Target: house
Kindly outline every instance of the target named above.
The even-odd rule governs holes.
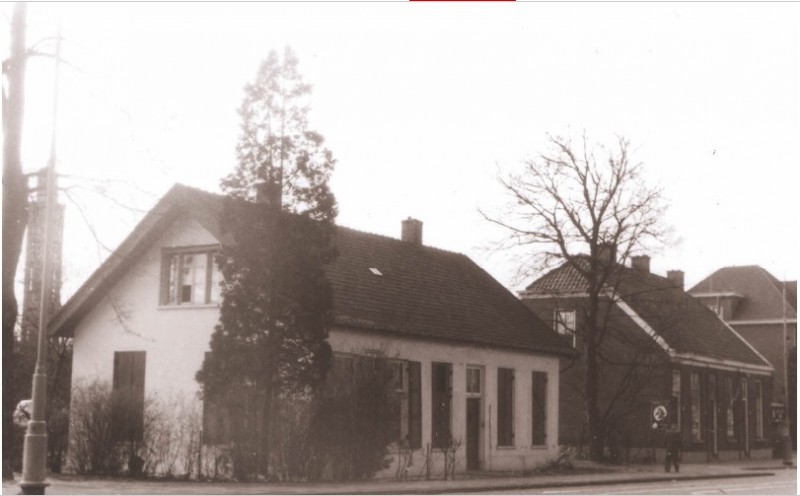
[[[649,256],[633,257],[630,268],[616,262],[612,248],[604,252],[611,259],[609,275],[601,302],[601,318],[605,323],[605,336],[599,346],[601,383],[599,397],[600,412],[609,426],[609,443],[612,456],[648,458],[659,452],[663,460],[663,434],[653,410],[660,405],[666,407],[668,414],[663,427],[681,430],[685,461],[705,461],[746,457],[764,457],[770,455],[769,401],[771,397],[773,368],[763,356],[713,312],[683,290],[683,271],[669,271],[666,278],[651,273]],[[584,349],[583,317],[588,301],[586,280],[574,266],[566,262],[529,285],[521,294],[522,301],[552,326],[581,354]],[[561,366],[560,423],[561,443],[586,446],[586,412],[583,404],[586,372],[581,358],[563,358]],[[588,257],[577,257],[574,262],[588,268]]]
[[[404,220],[400,240],[337,226],[336,243],[341,256],[325,270],[334,290],[334,323],[328,338],[335,355],[334,366],[365,350],[380,350],[400,365],[398,388],[403,389],[406,404],[400,409],[399,428],[418,455],[430,444],[434,449],[449,439],[461,440],[463,448],[457,455],[457,470],[532,468],[558,456],[558,358],[573,353],[553,331],[498,282],[466,256],[422,245],[422,222],[412,219]],[[74,337],[73,385],[100,380],[117,387],[121,384],[143,396],[196,398],[199,388],[194,376],[201,365],[219,314],[219,274],[212,261],[214,252],[232,239],[220,221],[224,202],[240,202],[177,184],[163,197],[113,253],[51,320],[50,334]],[[384,474],[394,474],[392,466]]]
[[[770,399],[773,418],[780,418],[786,411],[786,372],[784,364],[784,338],[788,349],[796,349],[797,313],[797,281],[780,281],[762,267],[753,265],[720,268],[691,288],[690,293],[715,312],[742,336],[770,362],[775,370],[773,393]],[[794,392],[796,382],[790,379],[789,389]],[[791,392],[789,405],[794,406],[794,396]],[[794,408],[790,408],[790,418],[794,419]]]

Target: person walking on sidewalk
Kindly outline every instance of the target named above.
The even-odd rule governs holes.
[[[665,470],[668,474],[673,464],[677,474],[679,471],[679,465],[682,447],[680,430],[669,429],[665,436],[665,446],[666,450],[665,463]]]

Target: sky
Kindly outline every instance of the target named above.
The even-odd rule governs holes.
[[[28,43],[55,36],[60,23],[63,41],[57,124],[58,167],[66,209],[63,298],[69,297],[174,182],[218,192],[218,180],[234,168],[242,90],[270,49],[294,48],[306,81],[313,85],[309,125],[324,135],[337,161],[331,184],[339,204],[340,225],[399,238],[401,220],[410,216],[424,221],[424,244],[464,253],[513,291],[528,282],[515,277],[521,254],[494,249],[505,233],[484,221],[478,209],[494,212],[507,202],[497,181],[498,172],[514,170],[546,149],[547,134],[588,135],[593,142],[610,145],[618,134],[631,140],[635,160],[644,163],[648,184],[662,188],[670,206],[664,221],[674,232],[663,248],[651,254],[653,273],[684,269],[688,288],[721,266],[758,264],[780,279],[797,279],[798,221],[796,199],[800,161],[800,5],[792,3],[412,3],[326,2],[318,3],[131,3],[29,4]],[[46,165],[52,128],[53,61],[38,56],[29,62],[23,152],[24,169],[31,171]],[[4,4],[0,39],[7,40],[11,6]]]

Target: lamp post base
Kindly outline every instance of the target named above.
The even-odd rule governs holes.
[[[21,489],[21,494],[26,495],[44,495],[46,487],[50,484],[46,482],[23,482],[18,483]]]

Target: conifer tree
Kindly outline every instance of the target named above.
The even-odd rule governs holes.
[[[321,135],[307,127],[309,86],[302,81],[295,54],[287,47],[282,58],[273,50],[259,67],[255,81],[247,85],[241,108],[241,133],[237,151],[238,165],[220,182],[227,196],[221,221],[231,242],[223,245],[216,262],[223,275],[220,319],[210,341],[210,350],[197,377],[207,398],[227,398],[233,442],[248,447],[234,462],[241,477],[260,473],[270,477],[270,459],[276,456],[275,432],[280,432],[279,401],[310,401],[323,383],[332,354],[326,337],[332,316],[332,293],[323,268],[335,258],[334,231],[336,201],[327,184],[335,162]]]

